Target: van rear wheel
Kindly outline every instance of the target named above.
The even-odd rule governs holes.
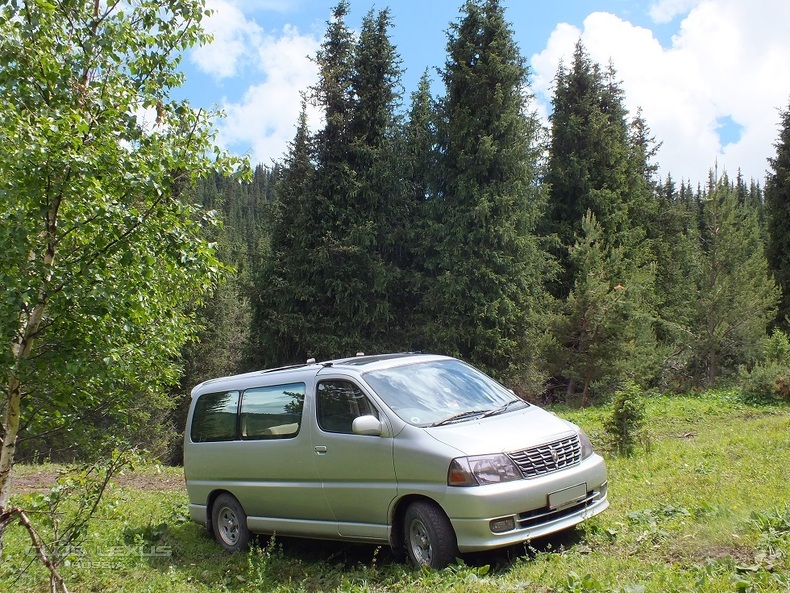
[[[404,539],[408,556],[416,566],[438,569],[444,568],[455,560],[457,553],[457,540],[453,529],[447,517],[441,509],[433,503],[426,501],[413,502],[407,509],[404,518]]]
[[[212,508],[212,527],[215,538],[227,551],[234,552],[245,550],[249,544],[250,534],[247,524],[247,516],[238,500],[228,493],[223,493],[217,497]]]

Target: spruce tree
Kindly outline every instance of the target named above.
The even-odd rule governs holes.
[[[262,243],[258,249],[258,258],[250,264],[253,269],[252,301],[251,348],[247,358],[251,366],[263,367],[293,362],[305,358],[305,345],[309,339],[307,323],[312,301],[320,296],[317,288],[308,279],[315,239],[310,230],[313,224],[311,184],[314,174],[311,143],[305,107],[303,103],[294,139],[291,143],[283,168],[276,182],[276,202],[270,223],[270,236],[268,244]]]
[[[768,238],[767,255],[770,268],[782,292],[782,297],[775,324],[786,332],[790,331],[790,105],[787,110],[781,112],[781,125],[778,139],[775,144],[776,156],[768,160],[771,168],[766,180],[765,191],[765,212]]]
[[[561,384],[567,383],[569,396],[579,387],[587,399],[591,381],[615,377],[619,371],[613,366],[619,355],[617,341],[628,333],[620,329],[597,345],[588,344],[592,312],[585,313],[587,300],[603,289],[602,300],[616,285],[629,286],[628,293],[610,293],[615,302],[622,302],[623,318],[604,316],[592,324],[608,336],[606,327],[619,324],[630,331],[634,318],[641,321],[639,340],[633,335],[630,365],[646,370],[654,366],[659,353],[652,335],[656,311],[656,296],[654,292],[656,221],[659,214],[654,177],[657,166],[651,161],[659,148],[639,110],[629,122],[622,90],[612,63],[605,70],[592,61],[580,40],[576,46],[570,67],[560,66],[557,73],[551,127],[551,143],[545,180],[550,189],[545,218],[541,226],[559,263],[561,273],[550,287],[554,296],[566,303],[559,316],[565,326],[557,337],[562,342],[550,361],[555,381]],[[603,259],[599,286],[590,285],[590,258],[578,256],[591,231],[600,236],[594,247]],[[603,311],[613,314],[616,309],[595,298]],[[642,375],[639,380],[645,382],[649,377]],[[579,364],[588,370],[579,372]],[[618,269],[611,269],[616,259]]]
[[[570,261],[579,272],[553,331],[562,347],[555,361],[559,363],[554,375],[567,378],[567,395],[581,391],[581,405],[585,406],[591,397],[591,389],[594,383],[605,383],[612,389],[622,380],[627,378],[642,382],[652,362],[642,354],[656,348],[651,329],[652,319],[649,302],[653,289],[654,276],[653,267],[649,265],[637,266],[633,259],[627,257],[623,248],[612,244],[603,234],[603,229],[590,210],[582,220],[582,231],[573,247],[569,250]]]
[[[580,40],[576,45],[570,69],[561,65],[556,76],[551,121],[551,141],[546,182],[550,189],[547,214],[543,227],[543,232],[559,241],[556,251],[562,270],[559,280],[553,287],[554,295],[563,298],[569,293],[576,275],[568,256],[568,250],[581,233],[581,222],[588,209],[594,213],[605,234],[622,233],[630,226],[626,202],[631,198],[631,191],[644,173],[635,164],[633,151],[640,148],[648,155],[650,148],[640,145],[641,138],[634,144],[629,143],[629,129],[621,89],[616,81],[613,66],[605,72],[592,61]]]
[[[725,177],[717,182],[711,173],[710,189],[704,201],[703,217],[704,227],[701,236],[703,251],[695,332],[697,337],[695,349],[700,377],[708,387],[713,387],[725,371],[734,371],[738,365],[753,362],[760,354],[760,345],[766,334],[768,324],[774,317],[781,293],[769,272],[757,211],[752,207],[739,201],[737,191]]]
[[[423,346],[422,329],[425,324],[424,312],[419,306],[426,288],[426,262],[432,258],[435,242],[432,209],[436,204],[437,162],[436,139],[436,112],[435,103],[430,91],[430,81],[427,71],[421,76],[417,89],[411,94],[411,101],[402,132],[399,136],[399,161],[402,173],[402,201],[397,218],[393,220],[392,244],[396,247],[393,255],[393,264],[400,273],[400,284],[394,288],[399,296],[399,324],[406,345],[411,349],[419,349]]]
[[[682,354],[697,310],[696,300],[690,297],[694,287],[698,285],[700,265],[700,234],[696,218],[696,209],[688,198],[685,183],[676,193],[673,180],[670,175],[654,200],[654,210],[651,215],[652,221],[648,231],[656,269],[655,302],[658,318],[656,325],[656,333],[659,340],[673,351]],[[676,360],[670,359],[666,361],[670,368],[677,365]]]
[[[399,105],[401,97],[401,79],[400,59],[389,38],[392,21],[388,9],[376,13],[372,10],[363,18],[359,39],[355,48],[352,87],[355,99],[350,122],[350,143],[349,166],[355,177],[356,194],[348,196],[349,224],[342,242],[344,247],[356,246],[357,252],[352,262],[357,286],[351,290],[358,303],[343,332],[353,337],[346,347],[354,350],[373,351],[403,349],[404,316],[413,306],[404,295],[409,292],[401,266],[405,266],[401,228],[409,222],[409,211],[402,185],[402,158],[398,151],[398,133],[400,129]]]
[[[661,145],[652,135],[639,107],[637,112],[628,125],[628,166],[626,180],[627,188],[621,197],[625,212],[625,218],[619,221],[620,241],[630,249],[638,249],[642,247],[649,248],[649,242],[643,243],[643,239],[650,236],[657,210],[660,184],[656,178],[658,165],[653,161]],[[652,257],[647,254],[643,254],[648,260]]]
[[[538,143],[539,126],[535,117],[527,114],[527,68],[515,43],[501,3],[496,0],[469,0],[463,6],[461,19],[449,27],[447,48],[448,56],[442,75],[446,94],[441,100],[438,142],[440,158],[436,205],[438,230],[434,256],[428,264],[433,281],[423,304],[429,321],[426,325],[426,341],[432,348],[470,360],[494,372],[512,371],[527,360],[531,353],[526,342],[531,316],[539,309],[543,293],[541,283],[549,268],[534,234],[542,194],[537,182],[540,151]]]
[[[324,127],[310,137],[302,120],[278,186],[280,205],[272,233],[271,255],[256,283],[259,297],[256,307],[260,349],[266,364],[280,364],[310,357],[326,358],[352,354],[358,350],[375,351],[396,348],[399,333],[392,331],[398,317],[396,252],[394,222],[401,222],[402,192],[396,155],[397,120],[394,114],[399,96],[400,62],[387,34],[392,22],[387,11],[365,15],[358,39],[347,26],[348,3],[342,0],[334,9],[323,42],[315,58],[319,71],[319,80],[309,93],[310,100],[324,111]]]
[[[411,103],[403,135],[404,175],[407,187],[406,191],[408,204],[414,208],[429,201],[435,196],[437,179],[436,170],[437,163],[436,144],[436,109],[430,90],[430,79],[426,70],[420,78],[417,89],[411,96]]]

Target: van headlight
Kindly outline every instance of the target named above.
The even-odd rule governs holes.
[[[506,482],[523,478],[521,472],[512,460],[504,454],[487,455],[464,457],[453,459],[449,466],[447,482],[449,486],[474,486]]]
[[[581,448],[581,459],[583,460],[589,457],[593,454],[593,450],[591,442],[589,438],[583,430],[579,428],[578,432]]]

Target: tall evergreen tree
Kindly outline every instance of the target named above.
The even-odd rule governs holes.
[[[402,163],[398,148],[398,134],[401,122],[398,111],[401,95],[401,79],[400,59],[389,38],[392,22],[388,9],[376,13],[372,10],[363,18],[358,42],[355,49],[352,87],[355,99],[350,125],[350,168],[355,175],[356,195],[348,196],[346,206],[352,213],[343,246],[356,245],[355,265],[358,282],[352,293],[358,302],[355,313],[346,323],[345,333],[355,337],[346,348],[377,351],[403,348],[403,317],[412,305],[404,295],[408,290],[404,273],[401,268],[405,263],[400,229],[409,222],[409,209],[406,203],[402,183]]]
[[[430,79],[426,70],[420,78],[417,89],[412,93],[411,102],[403,135],[404,175],[406,184],[407,202],[414,208],[435,198],[437,177],[436,126],[436,108],[430,90]]]
[[[652,265],[636,266],[634,260],[627,257],[622,247],[611,245],[590,210],[582,219],[582,233],[570,251],[571,262],[579,272],[554,330],[562,349],[556,360],[561,367],[554,372],[568,378],[567,393],[572,396],[580,388],[582,407],[590,400],[592,383],[605,381],[612,387],[625,378],[643,381],[646,367],[641,353],[655,347],[649,311],[649,298],[652,294],[654,277]]]
[[[778,139],[775,145],[777,155],[769,160],[771,169],[766,180],[765,191],[765,211],[768,236],[767,254],[769,265],[778,284],[782,291],[782,297],[775,325],[786,331],[790,331],[790,105],[788,109],[781,112],[781,125]]]
[[[430,91],[430,80],[426,71],[421,77],[417,89],[411,94],[411,102],[399,141],[399,159],[402,175],[402,198],[401,207],[392,221],[392,244],[395,248],[392,262],[402,275],[399,285],[394,287],[400,299],[398,324],[409,348],[418,349],[423,342],[422,332],[425,322],[419,305],[426,286],[426,262],[431,259],[434,247],[433,237],[436,231],[433,225],[434,219],[430,208],[436,204],[435,199],[437,178],[436,123],[435,103]]]
[[[309,340],[308,318],[312,301],[319,297],[319,289],[310,280],[311,276],[309,272],[316,243],[312,231],[313,221],[311,185],[314,174],[314,165],[312,161],[312,144],[309,132],[305,105],[303,104],[296,131],[276,186],[276,205],[272,217],[268,249],[261,248],[260,260],[253,265],[251,351],[247,356],[253,366],[263,367],[295,361],[305,357],[304,346]]]
[[[702,379],[711,388],[726,370],[734,370],[738,365],[753,361],[759,354],[759,345],[766,334],[767,326],[774,317],[781,293],[769,272],[757,211],[750,206],[739,201],[737,192],[726,177],[717,182],[711,173],[710,190],[704,202],[704,228],[701,236],[703,250],[696,326],[694,330],[698,340],[694,346]]]
[[[696,206],[690,200],[684,182],[676,193],[673,180],[668,176],[666,182],[654,200],[655,204],[648,233],[651,240],[651,248],[655,263],[656,277],[655,304],[658,315],[656,333],[659,340],[679,355],[683,352],[697,309],[696,300],[691,297],[698,282],[700,270],[700,234],[697,222]],[[666,360],[668,374],[672,375],[672,370],[679,362],[671,356]],[[671,376],[664,379],[674,381]]]
[[[621,243],[626,243],[629,249],[637,249],[645,236],[649,237],[657,208],[657,197],[659,193],[660,184],[656,178],[658,165],[653,161],[661,145],[652,135],[640,107],[636,114],[631,120],[628,127],[628,165],[626,181],[627,187],[621,198],[626,211],[625,218],[620,221],[619,231],[626,236],[621,238]]]
[[[604,69],[591,60],[580,40],[576,45],[571,67],[560,66],[555,80],[554,109],[551,117],[551,143],[545,181],[549,187],[549,198],[541,230],[549,239],[561,269],[556,282],[551,285],[552,294],[561,300],[568,299],[560,317],[567,326],[560,333],[565,336],[559,360],[554,360],[555,379],[560,382],[567,381],[569,394],[581,387],[586,397],[590,382],[587,375],[556,364],[569,356],[578,358],[580,340],[589,333],[589,318],[577,309],[587,298],[585,294],[593,288],[585,277],[589,273],[590,258],[577,255],[591,232],[600,236],[595,247],[605,262],[599,288],[609,283],[607,291],[618,285],[631,287],[626,293],[611,293],[614,302],[623,303],[621,308],[605,306],[603,310],[628,312],[618,323],[629,327],[633,319],[639,319],[648,332],[633,341],[633,356],[646,359],[659,354],[649,330],[655,317],[654,270],[650,263],[655,262],[656,220],[659,212],[656,198],[655,165],[652,161],[658,148],[640,111],[629,121],[622,91],[613,64]],[[594,374],[613,376],[601,359],[602,368]],[[599,329],[614,321],[604,317]],[[615,260],[619,261],[617,269],[609,269]]]
[[[562,268],[561,275],[553,290],[556,296],[566,297],[573,284],[575,276],[567,251],[581,233],[582,220],[588,210],[594,213],[605,234],[623,233],[630,224],[626,202],[631,199],[633,187],[643,179],[646,162],[635,166],[634,151],[641,149],[646,156],[650,150],[644,137],[631,144],[629,140],[629,127],[619,85],[616,81],[613,66],[604,72],[590,58],[580,40],[576,46],[570,68],[560,67],[557,73],[551,120],[551,141],[546,182],[550,189],[544,232],[555,237],[559,244],[556,252]]]
[[[435,349],[463,357],[498,373],[518,367],[530,354],[525,341],[530,325],[530,315],[538,309],[543,295],[541,283],[548,270],[548,262],[533,233],[541,206],[541,192],[537,182],[540,148],[538,144],[539,126],[535,117],[527,114],[526,88],[528,71],[515,43],[501,3],[496,0],[469,0],[464,4],[460,21],[451,25],[448,35],[448,57],[442,74],[446,91],[440,102],[438,212],[439,232],[430,271],[434,278],[424,303],[429,319],[426,341]]]
[[[365,16],[358,40],[347,27],[348,3],[343,0],[335,7],[323,43],[315,58],[319,68],[319,80],[310,92],[310,99],[324,111],[324,127],[310,138],[302,121],[283,173],[279,191],[281,206],[272,236],[272,258],[259,277],[256,320],[260,320],[259,350],[264,364],[279,364],[311,356],[324,358],[352,353],[361,350],[385,350],[397,341],[397,332],[391,331],[397,317],[398,304],[392,288],[398,276],[392,264],[397,249],[390,221],[398,220],[402,194],[398,164],[394,161],[397,124],[394,113],[399,96],[400,69],[397,54],[387,35],[392,22],[387,11]]]

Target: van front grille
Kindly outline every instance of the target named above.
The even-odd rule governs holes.
[[[578,434],[532,448],[509,453],[509,457],[515,462],[525,477],[530,478],[539,476],[579,464],[581,460],[581,447]]]

